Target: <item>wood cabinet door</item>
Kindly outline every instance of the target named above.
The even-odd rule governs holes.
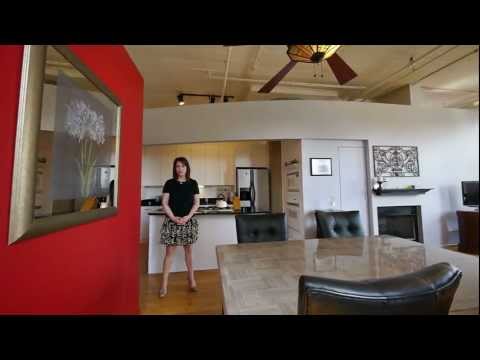
[[[269,167],[269,158],[268,143],[264,141],[259,142],[253,142],[249,144],[249,148],[250,160],[251,166],[256,167]]]
[[[173,162],[177,155],[177,145],[162,145],[163,148],[159,157],[160,159],[161,177],[160,181],[160,185],[163,185],[168,179],[172,178],[173,174]]]
[[[245,142],[239,142],[235,144],[235,166],[238,167],[248,167],[252,166],[250,153],[249,144]]]
[[[197,181],[199,185],[205,185],[205,163],[204,144],[192,144],[191,147],[190,163],[191,165],[191,177]]]
[[[235,144],[229,143],[224,143],[220,145],[220,156],[221,168],[220,181],[221,181],[220,185],[235,185],[236,179],[235,180],[236,175],[235,168]]]
[[[220,179],[220,174],[221,170],[219,164],[219,145],[216,143],[206,143],[204,148],[205,164],[205,185],[219,185]]]
[[[162,146],[146,146],[144,149],[142,165],[142,184],[145,186],[150,186],[161,185],[161,182],[164,177],[164,170],[162,166],[163,161],[162,157],[164,153]]]

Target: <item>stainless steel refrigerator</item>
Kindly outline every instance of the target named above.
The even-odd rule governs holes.
[[[236,189],[237,193],[240,197],[242,207],[244,211],[271,211],[270,198],[270,172],[268,168],[252,167],[236,167]]]

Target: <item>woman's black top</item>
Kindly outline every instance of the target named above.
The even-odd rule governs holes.
[[[169,200],[168,204],[172,211],[174,215],[178,217],[182,217],[188,215],[194,204],[194,195],[199,193],[199,189],[197,181],[193,179],[189,179],[184,182],[181,182],[173,178],[166,181],[163,188],[163,193],[169,193]]]

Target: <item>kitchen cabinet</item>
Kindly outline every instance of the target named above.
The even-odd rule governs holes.
[[[205,184],[205,173],[206,175],[205,163],[204,148],[203,144],[191,144],[191,154],[189,160],[191,167],[191,174],[192,178],[196,179],[199,184],[201,185]]]
[[[221,177],[220,159],[219,148],[219,144],[215,143],[208,143],[204,144],[205,174],[205,181],[204,185],[223,185]]]
[[[154,210],[158,209],[161,207],[159,206],[142,206],[141,209],[141,231],[140,242],[147,242],[149,237],[149,217],[148,212]]]
[[[221,153],[220,159],[221,173],[220,175],[221,185],[235,185],[236,181],[235,160],[235,144],[229,143],[225,143],[220,146],[220,155]]]
[[[203,143],[172,145],[156,145],[144,146],[142,173],[142,182],[143,186],[156,186],[163,185],[168,179],[172,177],[172,169],[174,157],[183,156],[189,160],[191,167],[191,174],[192,178],[196,179],[200,185],[235,185],[236,179],[236,167],[269,167],[268,142],[264,141],[246,141],[244,142],[231,142]]]
[[[252,167],[251,152],[248,143],[240,142],[235,144],[235,166],[238,167]]]
[[[164,163],[166,159],[164,159],[165,155],[165,149],[155,146],[145,146],[144,149],[142,163],[142,182],[143,186],[151,186],[158,185],[163,177],[162,170],[163,172]]]
[[[269,159],[268,142],[263,141],[261,142],[253,142],[250,144],[248,144],[250,162],[252,167],[269,167]]]

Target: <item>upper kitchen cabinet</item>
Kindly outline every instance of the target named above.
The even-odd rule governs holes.
[[[246,142],[236,142],[238,143],[234,143],[235,161],[235,166],[238,167],[248,167],[252,166],[250,143]]]
[[[251,143],[249,147],[250,151],[251,167],[269,167],[269,147],[267,141],[256,141]]]
[[[220,172],[221,185],[235,185],[236,181],[235,160],[235,144],[230,142],[222,143],[220,148],[221,154],[220,158],[220,162],[221,174]]]
[[[185,157],[189,160],[191,167],[191,177],[195,179],[201,185],[235,185],[236,167],[269,167],[268,141],[246,141],[244,142],[226,142],[171,145],[156,145],[144,146],[143,157],[142,176],[142,182],[143,186],[156,186],[163,185],[165,181],[172,177],[172,172],[173,160],[177,157],[181,156]]]
[[[235,143],[235,167],[269,167],[269,158],[268,141],[246,141],[244,142],[239,142]]]
[[[191,170],[191,177],[197,181],[200,185],[204,184],[205,180],[205,168],[204,149],[203,144],[184,144],[179,147],[186,150],[182,156],[186,157],[190,164]]]
[[[144,146],[143,150],[142,167],[142,186],[153,186],[158,185],[163,177],[162,172],[162,168],[161,164],[164,163],[164,159],[165,149],[158,146]]]
[[[173,163],[174,159],[178,156],[178,146],[176,145],[170,145],[165,148],[165,153],[160,164],[162,177],[160,179],[160,185],[163,185],[168,179],[172,178],[173,174]]]
[[[207,143],[203,144],[204,148],[204,164],[205,174],[204,181],[203,185],[223,185],[223,179],[221,179],[220,154],[220,145],[217,143]]]

